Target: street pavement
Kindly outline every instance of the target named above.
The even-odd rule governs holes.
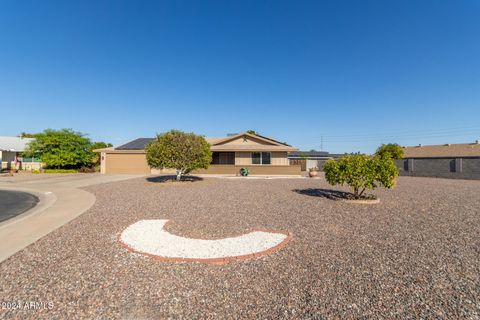
[[[0,179],[0,213],[3,206],[11,208],[0,214],[0,263],[12,255],[44,236],[72,220],[90,208],[95,202],[95,195],[78,188],[104,183],[108,183],[141,177],[143,175],[128,175],[124,174],[114,175],[88,174],[80,174],[76,175],[48,176],[38,178],[15,181],[11,179]],[[30,200],[26,201],[19,197],[20,192],[27,193]],[[18,201],[18,205],[11,207],[11,201],[15,202],[15,196]],[[32,199],[37,200],[35,205]],[[8,197],[13,195],[14,199]]]

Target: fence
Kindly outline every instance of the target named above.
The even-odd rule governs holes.
[[[289,159],[290,166],[291,165],[300,165],[301,167],[301,171],[305,171],[311,168],[317,167],[320,171],[323,171],[323,168],[324,164],[330,159]]]
[[[444,178],[467,179],[480,179],[480,157],[463,157],[459,158],[413,158],[398,160],[395,161],[401,175],[406,176],[440,177]]]
[[[31,163],[32,162],[40,162],[42,161],[38,158],[32,158],[22,157],[18,159],[24,163],[29,162]]]
[[[0,171],[3,170],[7,170],[13,168],[17,168],[17,169],[26,171],[39,170],[43,167],[43,163],[40,162],[40,159],[36,158],[28,158],[22,157],[24,158],[19,158],[20,162],[10,161],[3,161],[0,163],[1,165]]]

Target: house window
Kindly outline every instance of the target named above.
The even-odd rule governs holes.
[[[271,153],[269,152],[262,152],[262,164],[265,165],[270,165],[271,163]]]
[[[212,157],[212,164],[217,165],[234,165],[235,163],[235,153],[233,152],[213,152]]]
[[[271,163],[271,153],[269,152],[252,152],[252,164],[270,165]]]

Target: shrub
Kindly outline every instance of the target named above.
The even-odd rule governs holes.
[[[243,176],[248,176],[249,174],[249,169],[247,168],[242,167],[240,170],[240,175]]]
[[[376,151],[376,156],[380,156],[384,155],[388,153],[392,159],[402,159],[404,155],[404,151],[402,147],[398,144],[391,143],[389,144],[382,144]]]
[[[175,129],[163,134],[157,135],[157,139],[150,143],[146,147],[146,156],[148,165],[153,168],[160,169],[167,168],[176,170],[177,176],[176,180],[180,181],[182,176],[189,173],[193,170],[202,168],[207,169],[212,160],[212,155],[209,144],[204,137],[196,135],[193,133],[186,133]]]
[[[324,168],[326,181],[333,185],[349,185],[353,190],[354,199],[360,199],[367,188],[372,190],[380,186],[387,188],[392,188],[395,184],[395,180],[398,175],[398,170],[390,155],[386,152],[384,155],[371,157],[363,154],[354,154],[345,156],[337,160],[330,160],[325,163]]]

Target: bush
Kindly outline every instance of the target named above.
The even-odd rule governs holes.
[[[398,175],[398,170],[390,155],[386,152],[384,155],[371,157],[363,154],[356,154],[344,156],[338,160],[330,160],[326,162],[323,169],[325,173],[326,180],[332,185],[349,185],[353,190],[353,195],[355,199],[361,198],[366,189],[374,189],[380,186],[387,188],[392,188],[395,184],[395,180]]]
[[[240,175],[243,176],[248,176],[249,174],[249,169],[247,168],[242,167],[240,170]]]
[[[175,129],[163,134],[157,135],[157,139],[150,143],[146,147],[146,156],[148,165],[153,168],[158,169],[168,168],[171,169],[176,169],[177,175],[177,180],[180,182],[182,175],[190,173],[193,170],[202,168],[207,169],[212,160],[212,155],[209,144],[204,137],[196,135],[193,133],[186,133]]]

